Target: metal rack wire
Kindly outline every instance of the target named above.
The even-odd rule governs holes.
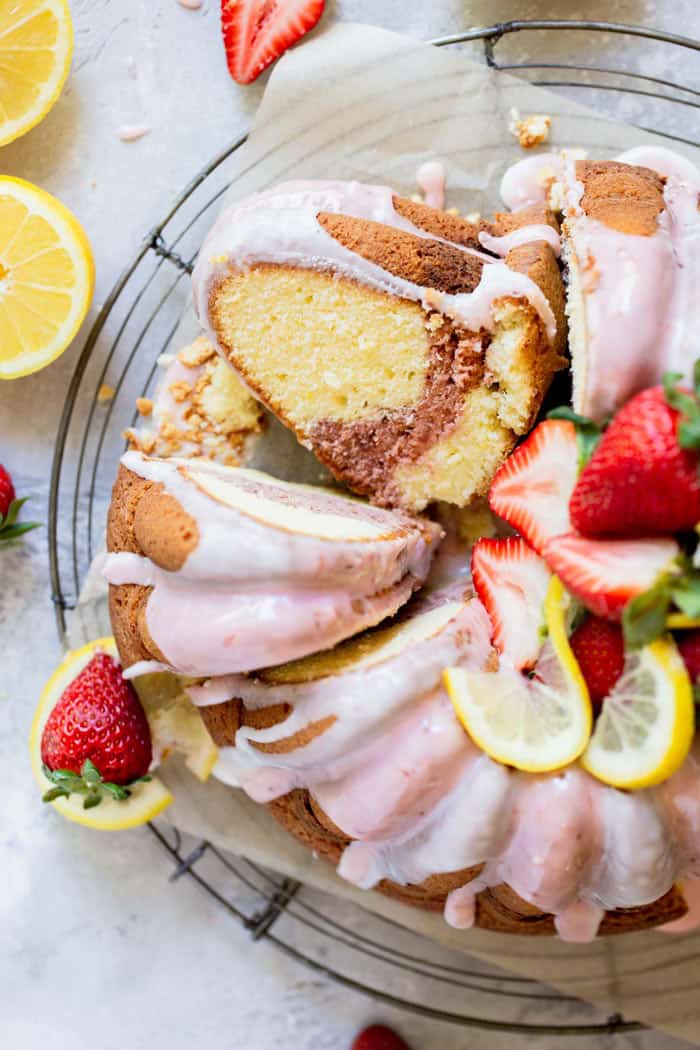
[[[514,1033],[568,1036],[637,1031],[644,1026],[616,1015],[606,1018],[585,1004],[440,947],[383,918],[323,895],[205,843],[187,839],[162,823],[151,830],[173,861],[172,881],[190,877],[247,930],[254,941],[264,939],[294,959],[352,989],[430,1017],[471,1027]],[[89,334],[68,391],[57,435],[50,487],[49,544],[52,595],[59,635],[66,640],[67,613],[74,609],[101,534],[124,427],[131,423],[134,399],[150,389],[159,355],[168,347],[187,304],[187,278],[202,239],[229,184],[225,164],[246,140],[244,135],[221,151],[184,189],[165,216],[149,234],[108,295]],[[588,21],[513,21],[432,40],[437,47],[480,45],[484,61],[493,69],[518,73],[537,85],[565,91],[584,101],[595,98],[596,106],[612,116],[631,116],[621,111],[620,100],[654,104],[657,119],[653,126],[632,118],[634,123],[676,141],[700,146],[700,90],[667,78],[604,64],[498,59],[508,40],[539,34],[598,34],[596,41],[622,37],[633,60],[635,40],[654,40],[658,45],[700,52],[700,41],[643,27]],[[115,398],[100,406],[96,391],[109,380]]]

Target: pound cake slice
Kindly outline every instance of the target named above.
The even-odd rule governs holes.
[[[508,204],[548,198],[551,206],[562,214],[563,253],[568,272],[567,307],[575,410],[599,421],[611,415],[635,393],[658,382],[666,371],[677,372],[689,383],[698,352],[697,331],[700,318],[700,172],[688,159],[661,147],[637,147],[612,160],[585,160],[567,152],[530,158],[507,170],[501,190]]]
[[[510,933],[553,934],[575,940],[654,925],[682,916],[687,909],[681,893],[671,885],[670,840],[654,801],[641,791],[628,796],[595,782],[576,765],[554,775],[521,774],[489,759],[462,729],[440,680],[444,666],[455,664],[474,669],[492,667],[497,658],[490,642],[490,622],[483,606],[463,584],[416,597],[394,624],[369,631],[333,650],[250,676],[216,678],[188,689],[220,751],[217,777],[242,788],[306,846],[336,866],[344,879],[422,908],[441,911],[453,927],[479,926]],[[648,827],[644,852],[634,847],[619,827]]]
[[[379,504],[418,511],[436,499],[463,506],[485,492],[498,465],[533,422],[554,372],[564,366],[565,326],[561,278],[553,249],[559,235],[544,215],[476,224],[394,195],[388,187],[336,182],[297,182],[256,195],[223,214],[205,242],[194,275],[195,302],[201,322],[254,393],[348,486]],[[512,227],[522,224],[527,229],[516,237]],[[479,238],[491,236],[490,253]]]
[[[423,582],[443,533],[438,525],[369,506],[322,489],[289,484],[256,472],[197,460],[154,459],[132,450],[123,457],[109,512],[105,574],[110,586],[110,615],[123,666],[135,673],[162,668],[191,676],[227,674],[270,666],[330,647],[394,614]]]

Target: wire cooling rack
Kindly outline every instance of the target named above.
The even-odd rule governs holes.
[[[638,1031],[644,1026],[616,1015],[607,1017],[584,1003],[442,947],[366,910],[318,892],[158,823],[150,828],[173,862],[172,880],[190,877],[257,941],[264,939],[290,957],[352,989],[429,1017],[470,1027],[511,1033],[571,1036]],[[52,595],[59,634],[66,640],[67,613],[75,607],[91,561],[100,544],[112,481],[123,445],[122,431],[133,422],[134,399],[150,390],[159,354],[167,349],[188,303],[188,277],[202,239],[229,184],[226,163],[245,141],[245,135],[229,145],[195,177],[148,236],[107,297],[88,336],[67,395],[57,437],[51,479],[49,530]],[[560,91],[605,113],[681,142],[700,146],[700,90],[658,75],[636,48],[641,40],[653,41],[659,69],[674,68],[673,56],[700,49],[700,41],[641,27],[601,22],[544,20],[511,22],[469,30],[432,41],[437,46],[476,46],[491,69],[512,71],[538,85]],[[622,38],[626,68],[595,62],[540,60],[539,53],[551,43],[551,53],[596,56],[610,51],[609,43]],[[509,59],[513,42],[533,44],[534,55],[527,60]],[[100,405],[96,393],[105,382],[114,388],[113,399]]]

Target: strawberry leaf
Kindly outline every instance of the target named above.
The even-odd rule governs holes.
[[[672,597],[675,604],[684,614],[692,618],[700,618],[700,575],[694,574],[685,577],[675,583],[672,589]]]
[[[672,583],[670,577],[662,576],[652,587],[628,602],[623,611],[622,624],[626,647],[632,649],[641,648],[662,635],[666,629],[666,621],[671,601]]]
[[[676,372],[666,372],[663,377],[663,386],[666,399],[669,406],[681,414],[678,424],[677,436],[680,447],[687,449],[700,449],[700,400],[698,394],[698,381],[700,377],[700,362],[696,362],[694,368],[694,376],[695,392],[691,394],[679,388],[677,384],[682,380],[683,376]]]
[[[547,418],[566,420],[573,423],[576,431],[579,460],[579,469],[583,469],[590,459],[602,435],[602,427],[591,419],[577,413],[568,406],[559,406],[547,413]]]
[[[119,802],[127,801],[131,796],[130,785],[122,785],[104,781],[98,769],[89,758],[82,763],[80,774],[66,769],[51,770],[44,763],[42,767],[45,776],[54,785],[42,795],[43,802],[50,802],[61,797],[67,798],[73,793],[83,795],[83,809],[91,809],[100,804],[104,797],[108,797]],[[150,781],[151,777],[147,775],[132,782],[137,783]]]

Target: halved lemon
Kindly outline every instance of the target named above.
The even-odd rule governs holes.
[[[179,678],[168,671],[142,675],[132,681],[146,713],[152,733],[154,753],[164,759],[170,752],[178,752],[184,756],[186,765],[195,776],[205,782],[211,774],[218,758],[218,751],[209,734],[197,709],[185,693]]]
[[[451,668],[444,672],[445,684],[461,723],[478,746],[497,762],[530,772],[551,771],[568,765],[583,753],[590,737],[592,714],[588,690],[568,642],[566,621],[569,611],[569,598],[557,577],[553,577],[549,586],[544,607],[548,634],[531,677],[502,664],[496,672],[469,671],[463,668]]]
[[[694,706],[691,684],[686,669],[673,641],[669,637],[655,641],[637,652],[628,655],[623,673],[610,694],[605,700],[589,745],[582,758],[582,764],[587,771],[600,780],[615,787],[633,789],[651,786],[667,779],[680,767],[689,752],[694,733]]]
[[[56,810],[69,819],[94,829],[109,831],[123,830],[140,825],[154,818],[173,801],[173,796],[155,776],[151,781],[135,785],[131,796],[128,800],[121,802],[106,798],[95,808],[84,810],[82,796],[72,795],[67,798],[58,798],[50,803]],[[69,652],[44,687],[35,714],[30,733],[30,754],[33,773],[42,793],[53,786],[43,773],[41,758],[41,739],[44,726],[54,706],[68,685],[89,662],[96,651],[103,651],[118,659],[114,640],[108,637],[95,640],[79,649]]]
[[[43,368],[59,356],[68,346],[77,332],[91,303],[94,287],[94,263],[88,238],[75,216],[57,199],[29,182],[7,176],[0,176],[0,379],[18,378]]]
[[[73,48],[73,27],[67,0],[4,0],[0,7],[0,147],[27,132],[44,118],[59,96],[69,72]]]

